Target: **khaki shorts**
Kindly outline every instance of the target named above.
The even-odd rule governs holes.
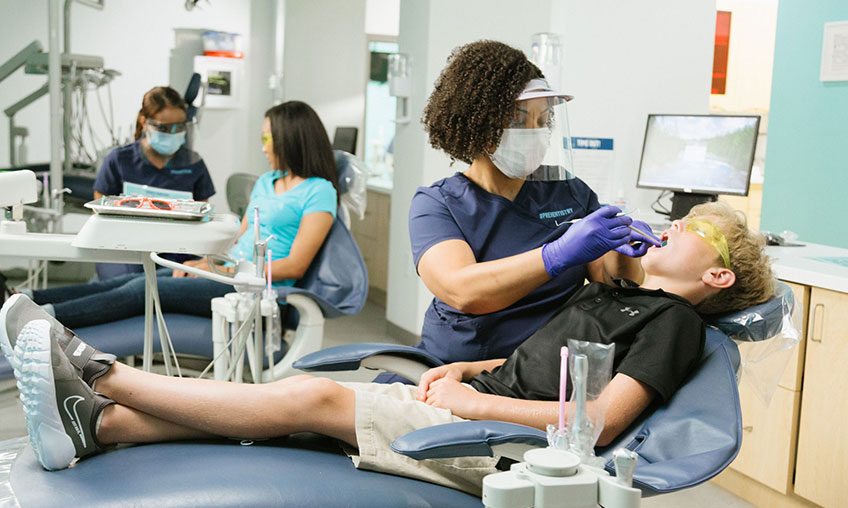
[[[416,387],[399,383],[388,384],[368,383],[339,383],[343,386],[356,392],[355,427],[358,450],[344,447],[357,468],[409,477],[457,489],[478,496],[482,495],[482,480],[484,476],[498,472],[496,467],[499,457],[468,457],[449,459],[427,459],[418,461],[392,451],[390,445],[393,440],[411,431],[440,424],[464,421],[446,409],[436,408],[415,399]]]

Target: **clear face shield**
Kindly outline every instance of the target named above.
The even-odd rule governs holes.
[[[567,103],[573,97],[550,89],[543,79],[535,79],[530,81],[524,91],[517,99],[518,104],[515,115],[507,127],[496,150],[490,157],[494,164],[507,176],[511,178],[546,181],[558,181],[572,179],[574,175],[570,133],[568,124]]]

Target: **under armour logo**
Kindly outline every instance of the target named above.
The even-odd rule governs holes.
[[[81,355],[85,349],[85,345],[84,343],[80,343],[77,347],[72,354],[72,356],[77,357],[81,356]]]
[[[629,313],[629,316],[632,317],[638,314],[641,311],[632,309],[628,306],[621,309],[620,308],[620,312],[625,312]]]

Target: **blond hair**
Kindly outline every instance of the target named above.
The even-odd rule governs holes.
[[[686,218],[704,217],[712,220],[721,230],[727,241],[730,258],[730,268],[737,277],[734,284],[705,299],[695,307],[700,314],[718,314],[747,308],[764,302],[772,298],[775,292],[775,278],[771,268],[771,260],[764,252],[765,242],[762,235],[748,230],[745,214],[733,209],[725,203],[712,202],[693,206]]]

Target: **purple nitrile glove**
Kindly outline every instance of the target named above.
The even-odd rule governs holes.
[[[627,227],[633,220],[625,215],[617,216],[621,210],[613,206],[607,206],[599,209],[571,225],[564,234],[554,241],[544,244],[542,248],[542,256],[546,272],[552,277],[558,276],[569,267],[580,265],[596,259],[607,252],[629,242],[631,230]]]
[[[630,257],[640,257],[646,254],[651,245],[657,244],[656,240],[650,239],[630,229],[630,240],[626,243],[614,249],[617,252]],[[630,226],[653,236],[652,228],[646,223],[635,219]]]

